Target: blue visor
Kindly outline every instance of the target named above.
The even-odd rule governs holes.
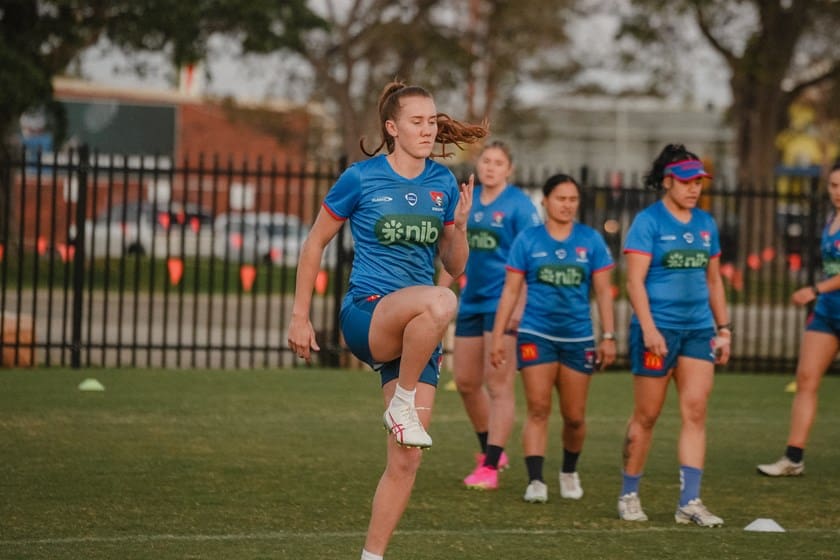
[[[681,181],[689,181],[698,178],[711,178],[712,176],[705,171],[702,160],[683,160],[669,164],[665,167],[664,176],[673,176]]]

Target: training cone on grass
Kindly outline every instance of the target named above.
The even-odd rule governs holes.
[[[179,284],[181,280],[183,274],[184,268],[184,264],[181,259],[172,257],[168,259],[167,264],[170,280],[170,281],[173,286]]]
[[[79,391],[100,392],[106,390],[103,384],[94,378],[87,378],[80,383],[78,387]]]
[[[795,393],[797,389],[797,386],[796,381],[792,381],[786,385],[784,391],[790,393]]]
[[[326,270],[320,269],[316,277],[315,285],[315,289],[316,293],[320,295],[324,295],[327,289],[329,281],[329,277]]]
[[[785,529],[772,519],[766,518],[757,518],[744,528],[745,531],[766,532],[785,532]]]
[[[257,274],[257,270],[255,266],[251,265],[242,265],[240,269],[240,279],[242,287],[245,292],[249,292],[252,290]]]

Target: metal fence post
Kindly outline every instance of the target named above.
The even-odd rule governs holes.
[[[328,353],[327,366],[336,367],[340,366],[341,350],[340,309],[344,294],[344,287],[345,270],[350,268],[345,250],[345,236],[348,235],[347,228],[350,227],[345,224],[339,230],[336,241],[336,262],[333,277],[333,295],[334,301],[331,333],[329,346],[332,351]],[[349,163],[348,157],[344,155],[339,160],[339,166],[336,178],[346,169]]]
[[[78,370],[81,366],[82,334],[82,321],[85,273],[85,245],[86,199],[88,182],[89,160],[89,148],[84,144],[78,151],[77,181],[76,206],[76,225],[75,250],[73,264],[73,294],[72,317],[71,350],[71,367]],[[68,173],[68,182],[72,174]]]
[[[808,194],[808,202],[809,208],[806,226],[806,230],[803,236],[804,250],[803,252],[807,251],[808,255],[807,281],[809,285],[813,285],[817,280],[818,272],[816,267],[820,263],[821,251],[821,233],[818,223],[818,217],[821,213],[820,205],[821,201],[820,192],[820,177],[815,176],[810,179],[810,186]]]

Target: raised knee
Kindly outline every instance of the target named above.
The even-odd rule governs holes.
[[[457,297],[453,291],[447,288],[437,288],[437,292],[428,304],[428,312],[436,322],[448,324],[454,317],[456,313],[458,304]]]

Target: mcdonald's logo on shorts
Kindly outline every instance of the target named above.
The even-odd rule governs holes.
[[[645,369],[656,370],[661,370],[664,366],[664,361],[662,356],[653,353],[649,351],[645,351],[643,359],[643,362]]]
[[[538,358],[538,350],[536,344],[532,343],[527,343],[519,346],[520,357],[522,361],[532,361]]]

